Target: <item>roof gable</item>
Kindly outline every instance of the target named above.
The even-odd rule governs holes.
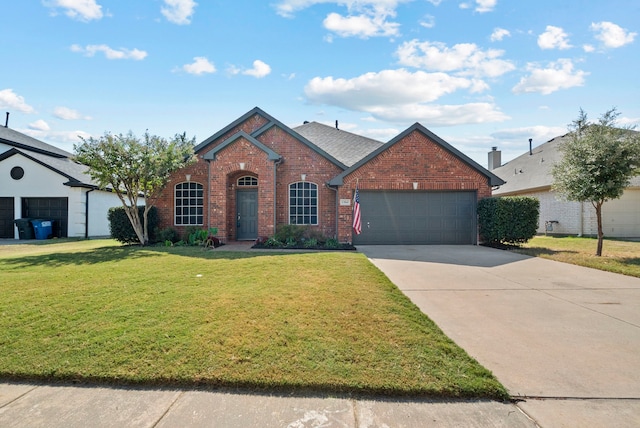
[[[416,131],[422,133],[435,143],[451,153],[463,162],[481,174],[487,177],[491,186],[501,185],[505,182],[494,174],[486,169],[458,150],[419,123],[415,123],[397,136],[371,153],[343,172],[331,180],[329,184],[335,186],[339,186],[343,184],[344,177],[350,174],[376,157],[381,153],[404,139],[407,136]]]
[[[223,137],[248,120],[257,115],[265,119],[267,123],[250,133],[243,131],[238,131],[238,134],[243,133],[252,137],[255,142],[258,142],[258,137],[265,132],[275,126],[283,130],[297,140],[325,158],[330,162],[336,165],[341,169],[346,170],[347,166],[317,145],[271,116],[258,107],[256,107],[243,115],[208,138],[194,148],[196,153],[201,152],[208,146]],[[205,155],[206,157],[212,151],[208,151]],[[225,142],[234,137],[230,136]]]
[[[82,187],[97,188],[97,185],[91,183],[91,179],[86,173],[87,167],[77,163],[67,158],[61,158],[53,157],[39,153],[28,153],[18,149],[14,148],[0,154],[0,162],[1,162],[15,155],[20,155],[64,177],[68,180],[64,185],[75,187]]]
[[[256,139],[252,136],[243,131],[240,131],[213,148],[213,149],[205,153],[203,157],[206,160],[216,160],[216,154],[232,144],[236,141],[241,138],[245,139],[263,151],[268,155],[268,159],[274,161],[281,159],[281,156],[271,149]]]

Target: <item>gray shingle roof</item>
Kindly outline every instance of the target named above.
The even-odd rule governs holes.
[[[337,159],[345,165],[349,167],[353,165],[380,147],[385,143],[376,140],[358,135],[316,122],[310,122],[300,126],[291,128],[296,132]]]
[[[70,157],[73,155],[68,152],[24,134],[10,128],[0,126],[0,141],[11,146],[28,150],[47,153],[57,156]]]
[[[547,190],[553,185],[552,166],[562,158],[562,152],[558,149],[564,142],[571,138],[569,134],[564,135],[554,138],[543,144],[532,149],[532,154],[526,153],[506,163],[500,167],[494,169],[492,172],[507,182],[499,187],[500,188],[492,192],[495,196],[515,194],[528,191]],[[631,180],[631,186],[640,186],[640,175]]]

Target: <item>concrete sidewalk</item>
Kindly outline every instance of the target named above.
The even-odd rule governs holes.
[[[124,389],[95,387],[54,386],[0,383],[0,426],[4,428],[23,427],[72,428],[97,427],[262,427],[304,428],[309,427],[340,427],[353,428],[396,427],[417,428],[426,427],[500,427],[531,428],[537,426],[512,404],[489,401],[461,401],[455,402],[433,401],[371,400],[321,396],[254,395],[228,391],[217,392],[189,390]]]
[[[543,427],[640,427],[640,279],[600,271],[484,247],[462,246],[368,246],[359,248],[380,269],[425,313],[451,338],[497,377],[514,397],[523,398],[517,405]]]

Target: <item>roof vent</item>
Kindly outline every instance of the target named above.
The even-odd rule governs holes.
[[[336,120],[335,123],[335,128],[338,129],[339,129],[338,122],[338,120]]]
[[[10,113],[8,112],[6,112],[6,115],[5,128],[8,128],[9,117]]]
[[[529,155],[532,155],[532,138],[529,138]]]
[[[303,123],[305,125],[309,123],[310,122],[305,120]]]

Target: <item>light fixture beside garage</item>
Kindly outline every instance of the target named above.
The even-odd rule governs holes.
[[[413,189],[416,190],[418,189],[418,182],[413,182]]]

